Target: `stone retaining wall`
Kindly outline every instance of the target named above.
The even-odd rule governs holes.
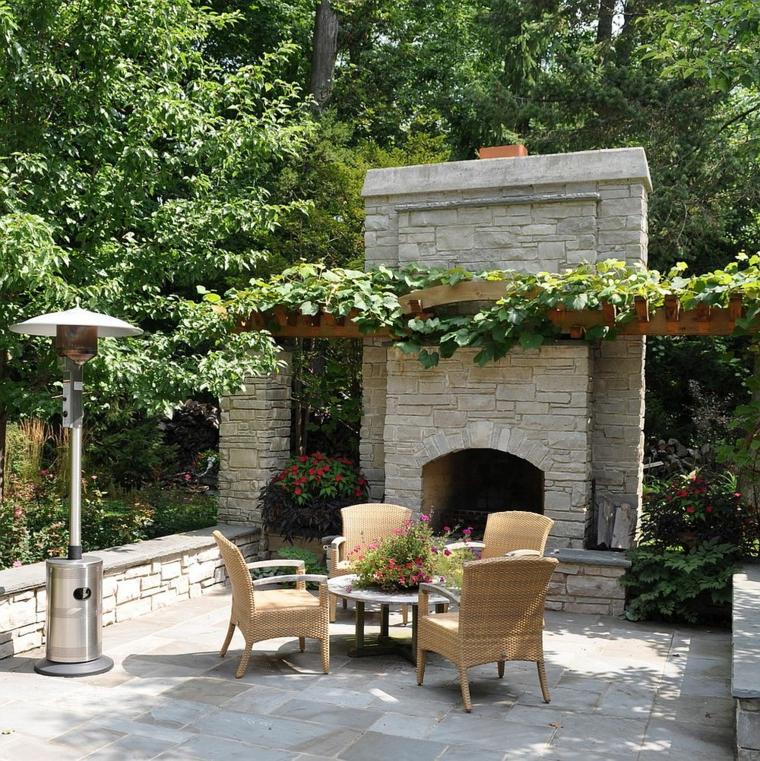
[[[732,675],[731,684],[736,710],[736,745],[737,761],[760,761],[760,565],[748,565],[733,576],[732,639]]]
[[[550,554],[560,560],[550,583],[546,604],[547,609],[567,612],[619,616],[623,614],[625,602],[625,591],[620,582],[620,578],[630,566],[630,561],[621,553],[598,551],[561,549]]]
[[[239,546],[244,556],[250,560],[259,559],[259,529],[221,525],[211,528],[159,538],[91,554],[104,560],[103,602],[103,624],[107,625],[140,616],[180,600],[199,596],[226,581],[223,564],[211,532],[217,529]],[[43,644],[47,605],[45,583],[45,563],[39,563],[28,566],[0,571],[0,659],[39,647]]]

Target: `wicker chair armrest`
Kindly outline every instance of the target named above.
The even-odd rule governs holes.
[[[510,559],[515,559],[531,557],[542,557],[542,553],[539,551],[531,549],[519,549],[505,553],[504,557]]]
[[[460,603],[460,596],[443,586],[430,583],[423,583],[419,585],[419,590],[421,594],[424,593],[426,600],[428,594],[439,595],[445,597],[453,603],[457,605]]]
[[[485,548],[485,543],[481,541],[460,541],[446,545],[446,549],[453,551],[463,549],[479,549],[481,550]]]
[[[253,570],[265,568],[286,567],[305,569],[305,563],[303,560],[291,559],[274,559],[270,560],[256,561],[245,564],[249,570]]]
[[[286,575],[276,576],[253,580],[254,587],[291,582],[310,582],[326,584],[328,579],[327,575],[317,574],[290,574]]]
[[[326,556],[328,571],[331,575],[334,573],[341,558],[341,551],[344,547],[346,540],[344,536],[332,536],[330,543],[324,545]]]

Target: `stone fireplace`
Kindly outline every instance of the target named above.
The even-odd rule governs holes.
[[[639,506],[641,491],[644,341],[639,338],[626,338],[593,346],[581,341],[561,341],[533,350],[514,349],[503,359],[480,368],[473,363],[474,350],[461,350],[432,369],[425,369],[415,359],[370,338],[364,342],[364,409],[361,444],[362,467],[372,486],[372,497],[435,513],[437,522],[483,525],[488,512],[509,509],[540,511],[555,520],[549,546],[582,549],[590,533],[594,499]],[[648,168],[643,150],[636,148],[543,156],[490,159],[369,171],[363,190],[366,208],[366,266],[422,264],[480,270],[510,268],[528,272],[557,271],[587,261],[615,258],[646,264]]]
[[[475,535],[482,535],[489,512],[503,510],[505,504],[519,506],[524,510],[542,514],[544,510],[544,472],[526,460],[504,451],[489,447],[460,449],[438,457],[425,464],[422,469],[422,512],[430,514],[435,529],[440,532],[446,527],[472,528]]]
[[[561,561],[550,586],[547,607],[566,611],[621,614],[625,595],[617,581],[629,562],[619,553],[584,550],[594,542],[594,504],[640,506],[642,479],[644,390],[644,338],[623,337],[594,345],[578,340],[560,341],[530,350],[514,348],[506,357],[481,368],[473,363],[474,350],[463,349],[430,370],[376,338],[364,339],[361,466],[371,485],[371,500],[392,502],[433,513],[438,524],[483,526],[489,512],[511,509],[538,511],[555,520],[548,545]],[[630,148],[531,157],[497,158],[369,171],[364,186],[366,267],[417,262],[433,266],[460,266],[475,271],[510,268],[529,272],[552,271],[609,258],[647,264],[647,195],[651,188],[644,149]],[[290,455],[291,392],[286,354],[285,369],[273,378],[249,378],[246,391],[223,400],[220,439],[220,521],[259,523],[258,491]]]

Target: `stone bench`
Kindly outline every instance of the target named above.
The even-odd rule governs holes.
[[[199,596],[225,582],[223,563],[211,532],[218,529],[229,539],[237,544],[246,558],[252,560],[259,559],[260,529],[249,526],[221,524],[210,528],[176,534],[86,554],[101,557],[104,567],[103,596],[103,624],[107,625],[142,615],[180,600]],[[39,647],[43,642],[47,606],[46,593],[45,562],[0,571],[0,659]]]
[[[748,564],[733,576],[732,641],[732,665],[731,686],[736,708],[736,729],[737,761],[760,761],[760,565]]]

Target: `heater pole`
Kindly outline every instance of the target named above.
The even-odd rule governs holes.
[[[70,514],[69,527],[70,535],[68,551],[68,560],[78,560],[82,558],[81,534],[81,460],[83,415],[82,410],[82,388],[83,370],[82,366],[67,358],[65,362],[66,379],[64,383],[63,404],[63,426],[71,429],[70,440]]]

